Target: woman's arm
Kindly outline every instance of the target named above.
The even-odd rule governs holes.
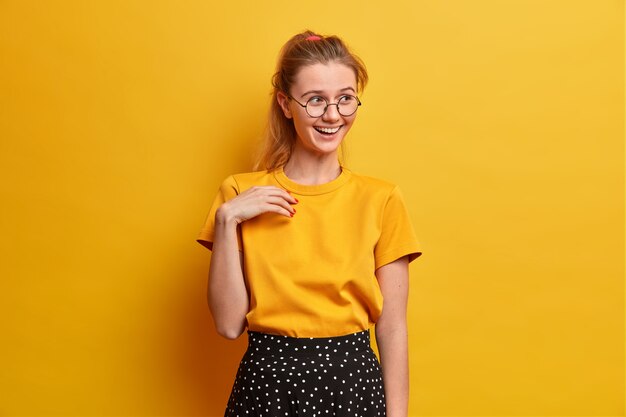
[[[220,207],[216,214],[212,254],[209,272],[208,294],[207,294],[209,306],[214,320],[217,332],[224,337],[230,339],[235,339],[241,335],[245,328],[245,317],[248,311],[249,299],[243,275],[243,254],[238,250],[237,235],[237,222],[227,216]]]
[[[237,240],[237,226],[243,222],[266,212],[274,212],[291,218],[296,211],[290,204],[296,204],[297,200],[284,190],[274,186],[255,186],[243,192],[220,206],[216,212],[211,262],[209,270],[208,299],[209,306],[214,320],[217,332],[228,339],[235,339],[241,335],[245,329],[247,312],[249,307],[249,299],[243,273],[243,254],[239,250]]]
[[[408,257],[406,256],[379,268],[375,272],[384,298],[382,314],[375,326],[376,339],[379,350],[383,375],[386,403],[386,416],[391,417],[407,417],[408,413],[409,383],[408,356],[408,341],[407,322],[406,318],[409,280]]]

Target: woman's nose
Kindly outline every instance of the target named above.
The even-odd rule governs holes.
[[[325,112],[322,117],[323,119],[328,121],[337,120],[341,117],[338,111],[338,104],[329,104],[327,107]]]

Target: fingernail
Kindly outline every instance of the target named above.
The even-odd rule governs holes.
[[[299,201],[298,199],[294,197],[294,198],[297,204]]]

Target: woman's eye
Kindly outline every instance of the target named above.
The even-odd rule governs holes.
[[[344,95],[346,96],[341,96],[339,100],[340,103],[348,103],[352,102],[355,98],[354,97],[349,95]]]
[[[316,105],[325,104],[325,102],[324,98],[316,96],[309,99],[308,102],[309,103],[313,105]]]

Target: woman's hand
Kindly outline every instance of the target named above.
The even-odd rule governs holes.
[[[267,212],[274,212],[292,218],[296,211],[290,204],[295,204],[299,201],[285,190],[275,186],[253,186],[220,206],[216,213],[216,221],[228,222],[233,221],[238,224]]]

